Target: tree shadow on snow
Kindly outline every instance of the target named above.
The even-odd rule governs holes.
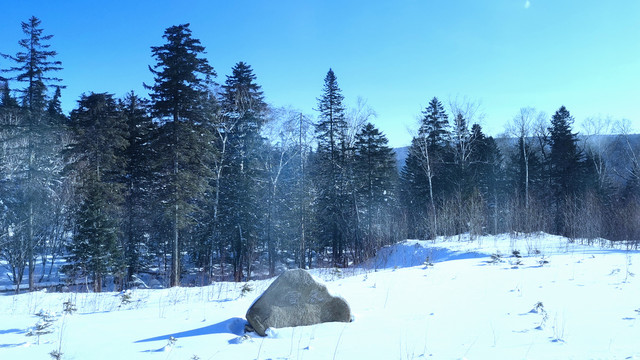
[[[25,331],[20,329],[9,329],[5,330],[0,330],[0,335],[6,334],[17,333],[15,334],[20,334],[25,333]]]
[[[177,333],[173,333],[136,341],[135,343],[151,342],[154,341],[168,340],[172,337],[178,339],[182,338],[206,335],[215,334],[231,334],[239,336],[244,335],[244,328],[247,321],[242,318],[234,317],[215,324],[191,330],[189,330]]]

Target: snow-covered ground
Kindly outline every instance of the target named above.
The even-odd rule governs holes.
[[[350,323],[330,323],[305,327],[275,329],[265,338],[243,334],[244,316],[252,301],[270,284],[270,280],[249,282],[251,291],[242,283],[216,283],[207,287],[133,291],[129,293],[78,294],[37,292],[19,295],[0,295],[0,359],[48,359],[51,351],[60,349],[65,359],[419,359],[640,359],[640,278],[640,252],[580,245],[559,237],[540,235],[483,237],[471,241],[467,237],[443,239],[433,242],[407,241],[381,250],[376,258],[364,267],[339,271],[330,269],[312,270],[314,275],[324,280],[331,291],[341,295],[350,303],[355,319]],[[42,310],[56,313],[51,333],[38,337],[26,335],[40,319],[34,314]],[[78,310],[72,314],[63,313],[63,303],[71,301]],[[521,258],[513,255],[517,249]]]

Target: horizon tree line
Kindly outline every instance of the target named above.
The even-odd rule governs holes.
[[[396,156],[387,139],[371,122],[374,112],[361,101],[354,110],[347,109],[335,73],[329,68],[317,102],[317,121],[292,109],[268,105],[251,66],[241,61],[236,63],[222,85],[215,82],[217,74],[205,56],[205,47],[193,36],[187,23],[165,29],[163,45],[151,47],[153,83],[144,86],[150,91],[148,100],[132,92],[120,99],[109,93],[84,93],[68,117],[60,108],[61,80],[53,75],[63,68],[35,16],[21,24],[26,38],[18,42],[23,50],[15,55],[2,55],[16,65],[2,71],[11,77],[0,79],[0,137],[2,144],[0,163],[0,259],[7,262],[14,284],[21,284],[26,271],[30,291],[53,271],[55,259],[66,259],[62,270],[69,282],[84,281],[100,292],[108,276],[124,287],[142,272],[162,279],[166,285],[207,284],[215,280],[243,281],[255,277],[258,267],[275,276],[279,267],[348,266],[366,261],[381,247],[406,238],[432,239],[445,235],[543,231],[575,238],[640,239],[639,163],[631,159],[623,182],[614,185],[600,147],[582,147],[572,128],[573,118],[563,105],[548,122],[532,109],[523,109],[513,122],[514,142],[501,146],[475,122],[477,108],[469,103],[450,104],[448,112],[435,96],[424,110],[419,130],[413,139],[404,166],[398,171]],[[628,142],[629,160],[638,150]],[[12,92],[8,81],[24,84]],[[40,279],[35,278],[36,266],[42,266]]]

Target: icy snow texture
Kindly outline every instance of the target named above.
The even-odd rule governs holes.
[[[250,282],[255,291],[241,298],[242,284],[219,283],[203,288],[180,288],[132,291],[132,302],[122,307],[118,293],[88,294],[33,293],[0,296],[0,359],[43,359],[62,342],[63,359],[189,359],[195,355],[202,359],[446,359],[615,359],[640,358],[640,278],[640,256],[638,252],[579,245],[558,237],[540,234],[534,236],[460,237],[425,242],[409,241],[380,252],[376,267],[348,269],[339,274],[331,270],[314,270],[315,275],[327,281],[328,288],[348,299],[356,319],[350,323],[329,323],[304,327],[274,329],[265,339],[243,335],[244,313],[254,299],[269,286],[271,280]],[[78,312],[56,319],[54,333],[42,336],[39,345],[24,333],[38,321],[33,314],[42,308],[59,314],[68,299],[75,302]],[[490,262],[490,255],[499,253],[501,262]],[[519,266],[512,250],[520,250]],[[177,339],[173,346],[168,346],[170,335]],[[530,312],[539,302],[543,307],[535,312]],[[433,266],[424,266],[427,255]]]

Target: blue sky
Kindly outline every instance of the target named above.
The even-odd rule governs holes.
[[[194,35],[207,49],[207,57],[218,73],[218,82],[223,83],[232,66],[241,60],[252,66],[268,102],[277,106],[292,106],[312,116],[328,69],[333,67],[348,105],[355,105],[357,97],[363,97],[379,116],[373,121],[388,137],[393,147],[407,145],[418,125],[416,118],[432,97],[436,96],[444,102],[465,98],[480,104],[484,118],[481,123],[486,132],[497,136],[522,107],[531,106],[550,115],[562,105],[566,105],[578,122],[593,116],[630,119],[636,130],[640,124],[640,1],[491,0],[483,1],[426,0],[370,1],[242,1],[78,1],[22,0],[4,6],[0,19],[0,52],[14,54],[22,36],[20,22],[34,15],[41,19],[45,33],[55,35],[51,42],[65,68],[59,75],[64,79],[63,108],[70,111],[82,92],[111,92],[120,97],[130,90],[146,95],[141,83],[153,81],[147,66],[154,64],[149,47],[162,45],[164,28],[189,22]],[[0,59],[0,69],[11,65]]]

